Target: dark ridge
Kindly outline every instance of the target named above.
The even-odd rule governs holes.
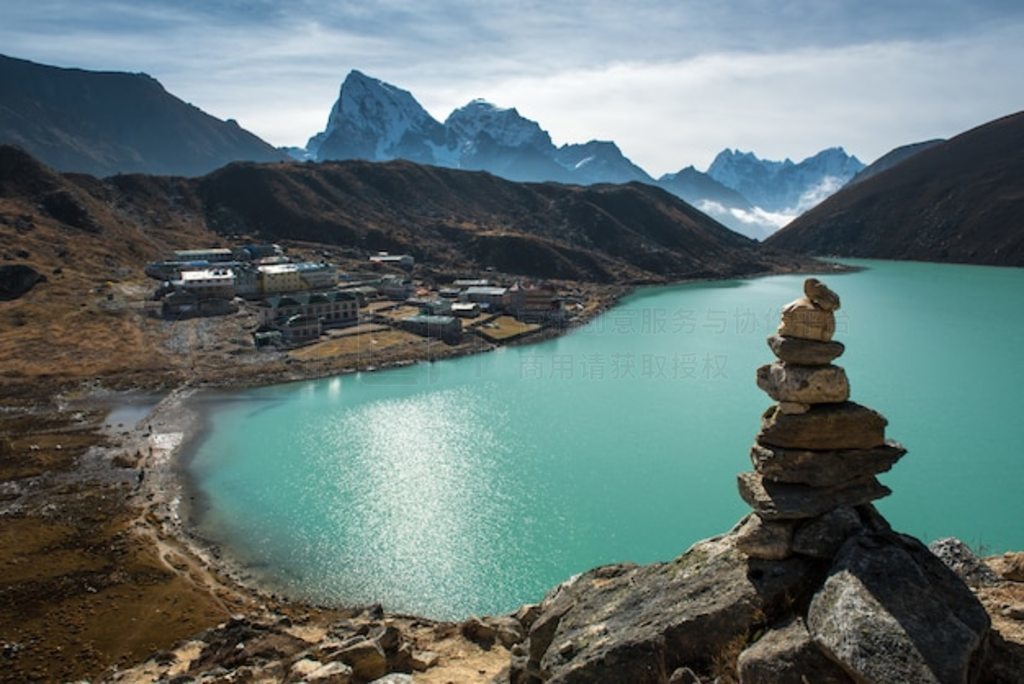
[[[286,158],[284,154],[231,121],[222,121],[169,94],[158,81],[147,75],[58,68],[0,55],[0,143],[18,145],[51,167],[61,170],[103,176],[126,172],[197,176],[236,160],[274,161]]]
[[[808,254],[1014,266],[1024,265],[1024,111],[977,127],[918,153],[864,181],[848,186],[768,239],[767,245]]]

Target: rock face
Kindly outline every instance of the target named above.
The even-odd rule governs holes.
[[[710,670],[716,658],[729,658],[729,650],[748,638],[750,627],[767,616],[782,615],[794,597],[808,597],[820,570],[813,561],[797,558],[771,562],[748,558],[736,548],[736,533],[699,543],[674,561],[641,567],[625,565],[598,568],[573,579],[554,590],[542,603],[540,616],[531,628],[524,662],[513,662],[511,682],[666,682],[676,669],[683,666],[705,671]]]
[[[974,596],[958,577],[917,541],[889,533],[861,535],[850,539],[839,552],[827,579],[810,604],[807,621],[811,636],[832,658],[840,662],[861,681],[882,682],[970,682],[972,666],[989,627],[989,616]]]
[[[779,334],[767,341],[780,360],[757,371],[758,385],[781,404],[769,409],[750,456],[755,470],[738,475],[740,495],[754,510],[727,534],[698,544],[674,561],[643,567],[622,565],[595,569],[564,584],[545,597],[523,643],[513,649],[508,680],[514,684],[542,682],[619,682],[732,681],[753,683],[948,682],[1004,681],[1010,667],[985,662],[990,624],[986,611],[958,576],[917,540],[895,533],[870,502],[891,493],[874,476],[887,470],[907,452],[897,443],[885,439],[886,420],[879,413],[848,400],[849,386],[844,370],[831,364],[844,349],[830,339],[840,298],[819,281],[809,280],[803,297],[785,308]],[[964,554],[955,548],[944,554],[961,560]]]

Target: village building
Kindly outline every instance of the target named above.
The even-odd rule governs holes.
[[[455,302],[451,304],[450,311],[452,315],[460,317],[471,318],[478,316],[481,312],[478,304],[469,302]]]
[[[207,249],[181,250],[174,251],[171,261],[181,262],[198,261],[208,262],[210,264],[234,261],[235,257],[231,249],[227,248],[211,248]]]
[[[249,299],[258,298],[262,293],[261,281],[260,274],[256,267],[249,264],[243,264],[234,268],[235,280],[235,289],[236,295]]]
[[[235,279],[234,270],[227,268],[210,268],[212,269],[191,270],[181,271],[180,279],[172,283],[175,289],[191,294],[200,299],[216,298],[225,299],[230,299],[235,296]]]
[[[261,289],[264,294],[270,294],[320,289],[332,287],[336,284],[336,276],[334,268],[324,263],[306,263],[293,263],[262,265],[258,266],[261,279]]]
[[[278,329],[281,333],[283,340],[287,343],[294,344],[318,339],[322,333],[322,321],[315,316],[296,314],[281,322]]]
[[[150,262],[144,268],[144,273],[148,276],[155,279],[166,281],[179,279],[182,271],[187,270],[197,270],[210,267],[209,261],[168,261]]]
[[[421,313],[431,315],[443,315],[451,313],[452,305],[450,301],[442,299],[434,299],[418,297],[407,299],[405,304],[418,307]]]
[[[408,254],[392,255],[387,252],[380,252],[369,257],[370,264],[379,265],[396,265],[405,268],[410,268],[414,265],[415,261],[414,257]]]
[[[506,309],[522,321],[529,322],[559,322],[564,320],[565,316],[562,300],[554,289],[547,286],[524,286],[517,283],[509,288]]]
[[[177,320],[198,317],[226,315],[238,312],[238,307],[231,299],[215,298],[202,298],[193,293],[180,290],[176,290],[165,296],[161,303],[161,316],[166,319],[172,319]]]
[[[438,292],[439,296],[443,298],[450,299],[457,299],[461,293],[461,289],[457,287],[451,287],[447,288],[440,288]]]
[[[418,335],[442,340],[449,344],[457,344],[461,342],[462,334],[461,323],[453,316],[422,315],[406,317],[397,323],[400,328]]]
[[[377,287],[371,285],[359,284],[361,285],[345,286],[342,288],[345,292],[349,292],[353,294],[358,298],[360,307],[366,306],[367,302],[377,298],[379,293]]]
[[[470,287],[485,287],[491,285],[490,281],[487,279],[457,279],[453,281],[452,286],[460,290]]]
[[[359,309],[358,296],[344,289],[324,292],[311,292],[295,293],[268,297],[257,305],[260,328],[281,329],[288,337],[288,333],[284,328],[284,324],[296,316],[316,319],[324,329],[349,326],[358,323]]]
[[[412,283],[409,279],[396,276],[384,276],[380,281],[378,288],[379,294],[386,298],[400,301],[404,301],[410,297],[414,291],[414,287]]]
[[[472,286],[465,289],[460,296],[461,301],[485,305],[492,311],[501,309],[505,307],[508,289],[504,287],[488,286]]]
[[[250,244],[235,248],[232,252],[236,259],[242,261],[254,261],[265,258],[279,257],[283,255],[283,250],[278,244]]]

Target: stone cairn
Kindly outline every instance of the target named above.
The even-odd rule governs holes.
[[[754,510],[739,532],[738,547],[754,558],[780,560],[795,554],[829,558],[846,533],[860,526],[851,508],[891,494],[874,476],[887,470],[906,453],[900,444],[885,439],[886,419],[877,412],[849,400],[850,386],[844,369],[831,363],[845,351],[843,343],[832,340],[835,329],[835,312],[840,306],[840,298],[819,280],[811,278],[804,282],[804,296],[783,307],[779,331],[766,341],[778,360],[757,369],[757,385],[777,402],[763,416],[761,428],[751,452],[754,471],[738,475],[740,495]]]

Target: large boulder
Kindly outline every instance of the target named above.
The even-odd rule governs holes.
[[[990,623],[986,611],[962,581],[916,539],[891,533],[871,533],[852,537],[840,550],[824,584],[810,602],[807,623],[812,638],[826,653],[861,682],[966,683],[977,678],[981,651]]]
[[[780,411],[777,406],[770,407],[763,416],[761,430],[755,439],[759,444],[777,447],[816,450],[871,449],[885,444],[884,431],[887,421],[882,415],[873,410],[853,402],[846,402],[837,404],[825,404],[812,407],[808,412],[800,414],[787,414]]]
[[[520,684],[531,682],[665,682],[676,669],[684,666],[709,673],[714,661],[736,652],[736,643],[745,643],[754,625],[778,619],[789,607],[806,599],[821,576],[822,565],[799,557],[776,562],[751,559],[736,548],[734,532],[725,536],[698,543],[674,561],[646,566],[620,565],[596,569],[575,578],[557,588],[542,602],[541,613],[530,630],[523,657],[514,659],[509,681]]]
[[[832,487],[823,488],[797,484],[775,482],[766,479],[758,473],[746,472],[738,474],[738,484],[740,495],[763,520],[791,520],[816,517],[840,506],[853,506],[867,503],[889,495],[892,491],[873,478],[869,477]]]
[[[832,365],[818,366],[807,366],[776,362],[758,368],[756,374],[757,386],[777,401],[808,404],[837,403],[847,401],[851,392],[845,371],[840,367]]]
[[[888,471],[907,452],[901,445],[893,441],[888,441],[883,445],[868,449],[814,451],[806,449],[787,449],[766,445],[754,444],[750,456],[755,469],[767,479],[782,482],[797,483],[820,487],[829,487]]]

